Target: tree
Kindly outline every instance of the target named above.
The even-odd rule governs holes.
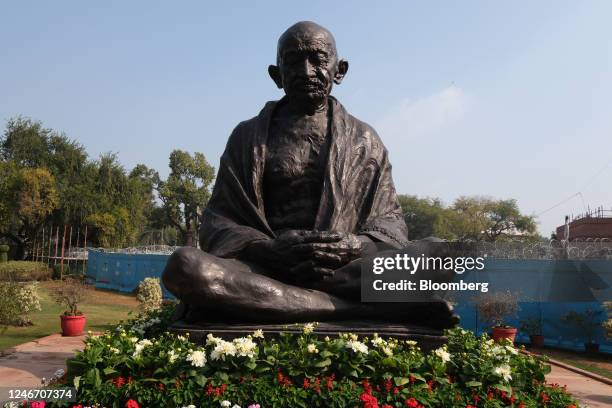
[[[410,240],[417,240],[432,236],[447,239],[453,239],[454,235],[449,229],[450,210],[443,205],[442,201],[438,198],[421,198],[411,195],[399,195],[398,197],[408,229]]]
[[[504,200],[497,200],[485,197],[459,197],[450,207],[446,207],[439,198],[419,198],[415,196],[399,195],[399,199],[409,231],[409,237],[413,240],[433,236],[449,240],[496,241],[502,239],[521,237],[536,238],[536,225],[534,217],[521,214],[516,201],[512,199]]]
[[[174,150],[170,155],[169,161],[170,173],[166,181],[158,181],[157,191],[168,220],[171,224],[178,228],[183,237],[184,245],[193,246],[194,242],[194,233],[197,229],[198,213],[206,204],[210,196],[210,186],[214,178],[214,168],[206,160],[204,154],[195,152],[193,156],[183,150]]]
[[[451,228],[457,239],[464,240],[487,241],[491,242],[510,237],[524,236],[529,237],[534,236],[536,229],[535,217],[521,214],[516,201],[512,199],[502,200],[495,200],[490,197],[460,197],[454,202],[452,209],[454,213],[451,222]]]
[[[26,247],[31,239],[38,231],[49,215],[57,208],[59,201],[55,177],[45,168],[23,168],[12,171],[5,182],[3,194],[5,194],[1,210],[2,226],[2,235],[10,239],[17,244],[18,248],[17,252],[19,257],[23,257],[26,253]],[[3,167],[11,167],[5,163]]]

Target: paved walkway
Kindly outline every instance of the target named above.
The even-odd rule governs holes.
[[[65,369],[65,360],[73,355],[75,350],[82,349],[84,336],[74,337],[63,337],[59,334],[55,334],[15,347],[0,358],[0,387],[34,387],[40,385],[42,377],[50,378],[59,368]],[[596,408],[612,408],[612,386],[600,382],[552,364],[552,371],[547,377],[548,382],[568,386],[568,390],[581,401],[581,407]]]
[[[567,385],[568,391],[574,395],[580,402],[581,408],[608,408],[612,407],[612,386],[579,374],[558,366],[551,365],[552,369],[551,373],[546,378],[549,383],[557,383],[560,385]]]
[[[73,356],[75,350],[83,348],[85,335],[74,337],[63,337],[59,334],[54,334],[15,347],[4,352],[0,359],[0,387],[35,387],[40,385],[42,377],[49,378],[59,369],[66,369],[65,360]]]

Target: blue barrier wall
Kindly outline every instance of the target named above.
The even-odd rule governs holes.
[[[88,250],[87,276],[94,281],[95,286],[99,288],[115,290],[123,292],[132,292],[137,288],[139,283],[147,277],[160,278],[167,261],[169,255],[149,254],[132,254],[104,252],[93,250]],[[164,297],[172,297],[172,295],[164,289]]]
[[[95,282],[96,287],[126,292],[133,292],[145,277],[160,277],[169,255],[112,253],[89,250],[87,275]],[[584,333],[561,320],[570,311],[583,311],[588,309],[603,310],[600,302],[521,302],[518,315],[508,319],[507,324],[520,328],[520,321],[533,317],[541,319],[543,333],[546,345],[577,350],[584,350],[583,344],[586,340]],[[492,260],[487,263],[487,270],[504,273],[508,271],[509,277],[526,276],[527,272],[550,268],[554,261],[542,260]],[[461,318],[461,327],[479,333],[489,329],[478,319],[476,308],[465,299],[458,299],[456,310]],[[612,353],[612,342],[607,341],[603,328],[596,328],[593,339],[600,344],[600,351]],[[595,261],[599,267],[612,268],[612,261]],[[528,342],[528,336],[520,332],[517,337],[518,342]],[[172,296],[164,289],[164,297]],[[603,312],[601,316],[602,321],[607,314]]]

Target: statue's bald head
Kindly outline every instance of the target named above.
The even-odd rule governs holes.
[[[268,71],[271,77],[279,88],[283,88],[289,100],[308,111],[325,105],[334,83],[339,85],[348,69],[348,62],[338,59],[335,40],[330,31],[313,22],[303,21],[295,24],[288,28],[279,38],[277,52],[277,65],[270,65]]]
[[[337,52],[335,40],[333,34],[326,28],[312,21],[300,21],[287,29],[279,38],[277,48],[277,64],[280,66],[284,49],[288,47],[303,47],[309,44],[316,44],[325,49],[333,58],[337,58]]]

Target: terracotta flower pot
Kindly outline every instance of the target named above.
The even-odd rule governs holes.
[[[544,346],[544,336],[542,335],[530,335],[530,342],[533,347],[540,348]]]
[[[492,336],[494,341],[498,342],[502,339],[509,339],[513,344],[514,342],[517,331],[517,328],[508,327],[510,328],[502,327],[494,327],[492,332]]]
[[[64,336],[78,336],[82,334],[86,323],[86,315],[80,315],[74,316],[60,315],[61,322],[62,334]]]

